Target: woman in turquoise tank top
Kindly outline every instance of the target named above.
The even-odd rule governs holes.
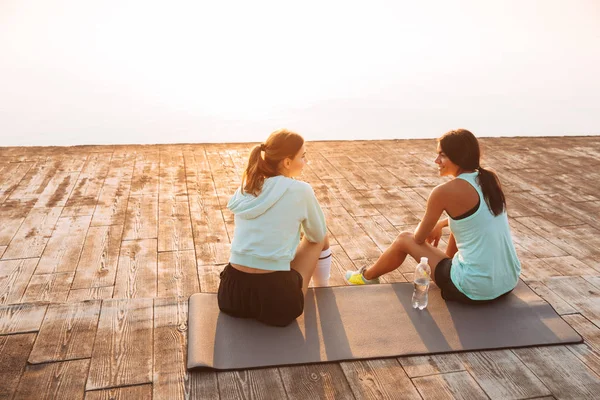
[[[408,255],[419,261],[421,257],[428,257],[432,277],[441,290],[443,299],[472,303],[493,300],[511,291],[517,285],[521,267],[517,257],[508,222],[505,198],[497,174],[480,166],[480,149],[476,137],[468,130],[460,129],[445,133],[438,141],[436,162],[440,176],[449,176],[451,180],[434,188],[428,199],[425,214],[414,232],[402,232],[393,243],[379,258],[373,266],[355,271],[347,271],[346,280],[351,284],[366,284],[379,283],[379,277],[399,267]],[[446,253],[437,248],[444,227],[449,227],[451,231]],[[449,218],[439,220],[444,211]]]

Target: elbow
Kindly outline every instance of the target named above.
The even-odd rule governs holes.
[[[323,233],[308,235],[305,232],[305,237],[308,242],[313,243],[324,243],[327,237],[326,232],[323,232]]]
[[[421,245],[425,243],[426,239],[426,237],[421,237],[423,236],[418,233],[417,232],[414,236],[414,240],[416,244]]]

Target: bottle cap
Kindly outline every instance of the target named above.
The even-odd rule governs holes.
[[[427,264],[428,262],[428,258],[426,257],[421,257],[420,263],[423,263]]]

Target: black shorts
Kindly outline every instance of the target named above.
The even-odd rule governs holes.
[[[475,300],[471,299],[461,292],[454,284],[451,279],[452,258],[443,258],[437,265],[435,271],[435,282],[441,291],[442,298],[448,301],[456,301],[464,303],[477,304],[488,303],[497,299],[511,292],[512,290],[492,300]]]
[[[304,296],[302,291],[303,277],[295,270],[258,274],[246,273],[233,268],[229,263],[220,274],[221,279],[218,291],[218,303],[221,311],[235,317],[255,319],[268,325],[279,326],[287,326],[303,313],[304,305]]]

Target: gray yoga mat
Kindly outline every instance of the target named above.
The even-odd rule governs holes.
[[[492,303],[476,305],[466,305],[442,300],[438,287],[431,285],[428,307],[422,311],[412,309],[411,302],[413,287],[411,283],[401,283],[364,286],[346,286],[309,289],[306,297],[304,314],[289,326],[283,328],[266,326],[253,320],[234,318],[219,312],[216,294],[196,293],[189,298],[188,368],[208,368],[222,370],[387,357],[558,344],[579,343],[583,340],[550,306],[520,281],[512,293]]]

